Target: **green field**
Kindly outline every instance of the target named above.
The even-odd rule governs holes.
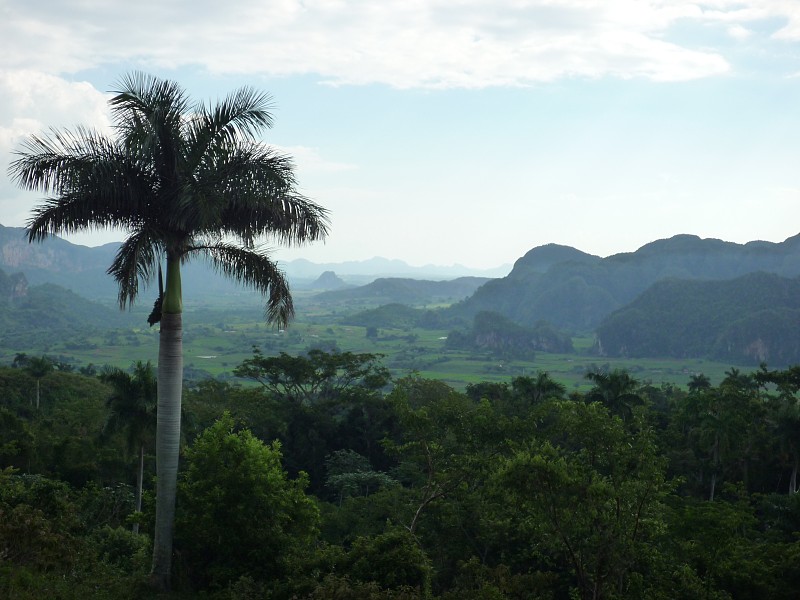
[[[468,384],[484,381],[507,382],[514,377],[545,371],[570,390],[589,389],[583,375],[590,369],[626,369],[640,381],[685,386],[692,374],[703,373],[717,384],[732,365],[696,359],[622,359],[597,356],[591,353],[593,339],[586,337],[573,339],[576,353],[567,355],[538,352],[534,360],[503,360],[489,354],[447,350],[444,341],[448,331],[417,329],[380,329],[378,338],[367,338],[365,328],[338,324],[344,314],[343,310],[329,310],[313,304],[310,298],[301,298],[297,319],[284,332],[265,324],[259,307],[251,303],[232,304],[224,307],[196,306],[187,310],[184,316],[184,354],[187,379],[230,376],[233,369],[252,354],[252,346],[259,346],[265,354],[289,353],[297,354],[314,347],[384,355],[383,361],[395,378],[415,373],[424,377],[442,380],[461,390]],[[77,366],[108,364],[125,368],[137,360],[157,362],[158,328],[148,328],[145,322],[147,311],[139,306],[135,314],[141,314],[142,327],[115,330],[61,341],[41,347],[0,348],[0,362],[10,363],[18,351],[34,355],[45,353]],[[756,367],[738,366],[741,370],[748,371]]]

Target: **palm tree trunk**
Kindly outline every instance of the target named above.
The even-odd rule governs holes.
[[[139,466],[137,474],[137,482],[135,502],[135,509],[137,513],[141,513],[142,503],[143,480],[144,462],[144,445],[140,444],[139,455]],[[132,532],[137,535],[139,531],[139,523],[138,520],[132,525]]]
[[[39,410],[40,406],[40,378],[36,378],[36,407],[37,411]]]
[[[800,457],[795,456],[795,458],[789,484],[789,493],[793,494],[797,492],[797,482],[798,468],[800,465]]]
[[[719,462],[719,437],[715,436],[713,451],[712,458],[713,456],[712,467],[713,471],[712,471],[709,501],[712,502],[714,501],[717,477],[717,473]]]
[[[151,584],[157,589],[166,590],[170,588],[171,561],[179,451],[183,363],[182,350],[182,314],[163,312],[161,317],[157,390],[158,396],[157,416],[156,457],[157,465],[156,516],[152,570],[150,576]]]

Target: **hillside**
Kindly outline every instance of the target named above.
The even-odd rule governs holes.
[[[145,325],[142,315],[133,316],[127,312],[89,301],[64,288],[53,284],[29,285],[23,274],[8,275],[0,269],[0,343],[3,347],[24,349],[38,344],[72,340],[74,344],[81,338],[101,330],[129,327],[135,324]]]
[[[484,310],[496,311],[522,325],[528,326],[545,319],[560,328],[578,332],[590,332],[607,316],[630,302],[654,283],[668,278],[726,280],[757,271],[769,272],[785,277],[800,276],[800,235],[779,243],[756,241],[744,245],[687,235],[680,235],[648,244],[634,252],[600,258],[561,247],[543,246],[532,250],[518,260],[508,277],[488,282],[471,297],[451,309],[454,314],[470,317]]]
[[[654,284],[630,304],[607,317],[597,329],[597,348],[600,353],[609,356],[645,357],[702,357],[748,364],[757,364],[763,361],[779,366],[800,362],[800,278],[789,279],[773,274],[758,272],[727,281],[697,281],[670,279]]]

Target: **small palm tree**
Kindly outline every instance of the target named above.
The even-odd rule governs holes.
[[[139,361],[133,366],[133,375],[116,367],[105,367],[100,375],[100,379],[112,386],[113,392],[106,402],[109,413],[102,432],[106,434],[118,431],[125,431],[128,449],[137,451],[138,459],[135,510],[141,513],[144,467],[145,445],[150,443],[155,434],[156,423],[157,382],[154,368],[149,360],[146,364]],[[139,525],[136,521],[133,526],[133,532],[138,533]]]
[[[48,136],[32,136],[24,143],[8,172],[20,187],[45,193],[50,197],[35,209],[28,225],[28,241],[40,241],[50,235],[114,227],[128,232],[108,271],[118,283],[120,307],[131,304],[138,297],[140,284],[152,281],[163,259],[166,263],[164,294],[153,322],[160,321],[157,428],[157,497],[152,584],[161,590],[169,587],[179,447],[183,361],[181,264],[202,256],[221,273],[255,288],[265,296],[267,321],[284,326],[293,315],[292,298],[284,274],[257,243],[261,236],[288,245],[323,239],[327,233],[327,211],[297,192],[291,160],[257,141],[257,136],[272,124],[269,95],[244,87],[214,105],[192,104],[179,84],[140,73],[125,76],[110,101],[116,134],[113,139],[79,127],[75,132],[53,130]]]

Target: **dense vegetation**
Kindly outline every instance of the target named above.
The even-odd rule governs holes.
[[[800,371],[796,368],[747,374],[731,369],[718,386],[699,374],[687,379],[687,388],[641,383],[622,370],[588,372],[585,393],[570,392],[544,373],[500,383],[478,383],[460,392],[439,381],[412,376],[392,381],[377,355],[316,351],[303,355],[254,353],[236,369],[243,383],[204,380],[184,390],[184,437],[178,503],[173,597],[264,598],[554,598],[795,598],[798,584],[800,497],[797,492]],[[133,510],[138,453],[120,416],[125,396],[106,371],[76,373],[63,363],[42,370],[32,357],[20,357],[16,367],[0,367],[0,557],[0,595],[11,598],[149,598],[145,587],[153,523],[153,445],[145,426],[145,492],[142,513]]]

